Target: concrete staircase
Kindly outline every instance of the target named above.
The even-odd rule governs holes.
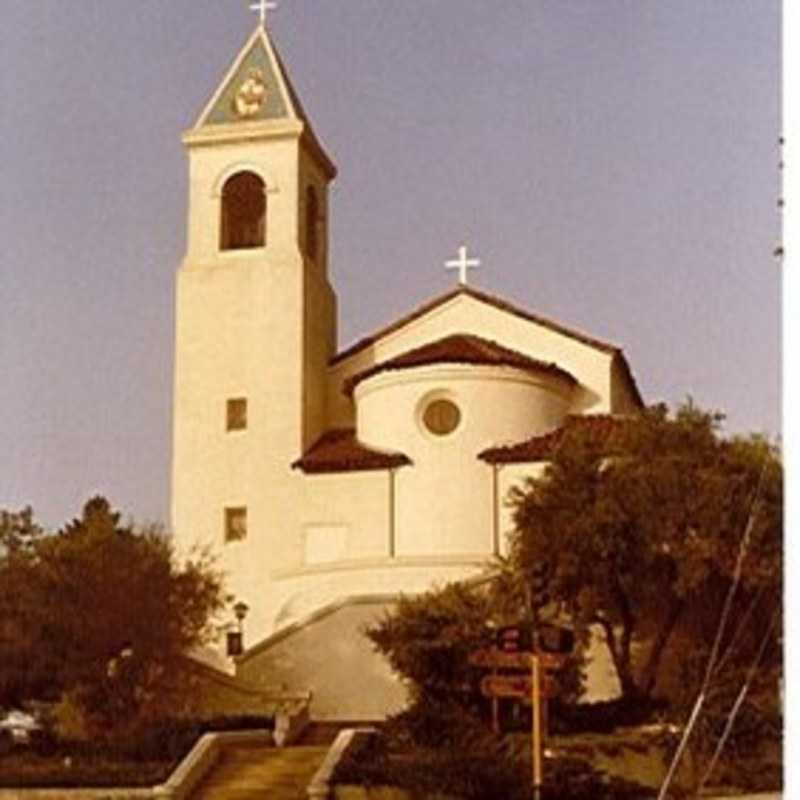
[[[280,749],[272,747],[235,745],[225,748],[215,766],[193,795],[194,800],[262,800],[305,800],[307,786],[326,755],[328,746],[304,745]]]
[[[266,745],[229,745],[224,748],[217,763],[193,795],[193,800],[262,800],[306,800],[306,788],[325,757],[330,746],[346,723],[312,723],[303,734],[297,745],[281,749]]]

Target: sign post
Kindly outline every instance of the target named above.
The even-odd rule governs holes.
[[[499,698],[493,694],[491,698],[492,716],[492,729],[496,736],[500,734],[499,703]],[[492,676],[493,678],[497,676],[497,667],[492,667]]]
[[[533,784],[533,800],[540,800],[543,779],[543,765],[542,761],[543,751],[542,745],[541,706],[542,692],[540,691],[541,673],[538,655],[533,654],[531,659],[532,679],[532,690],[531,694],[532,708],[532,746]]]
[[[517,699],[532,705],[532,783],[534,800],[541,800],[544,781],[543,742],[547,727],[547,698],[557,695],[558,686],[552,673],[563,668],[574,647],[574,632],[554,625],[538,626],[532,631],[521,626],[509,626],[499,630],[493,647],[476,650],[469,655],[469,664],[492,672],[481,680],[481,693],[492,701],[492,725],[495,732],[499,731],[498,701],[502,698]]]

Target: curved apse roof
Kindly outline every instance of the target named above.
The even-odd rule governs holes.
[[[463,364],[510,367],[531,372],[546,373],[576,386],[577,381],[570,373],[555,364],[538,360],[484,338],[469,334],[455,334],[411,350],[393,358],[375,365],[352,376],[344,384],[344,390],[350,397],[358,384],[380,373],[436,364]]]

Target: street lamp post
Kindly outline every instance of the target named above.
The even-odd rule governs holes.
[[[249,611],[249,606],[241,600],[233,606],[233,611],[237,621],[237,630],[227,632],[227,654],[231,657],[237,657],[242,655],[244,651],[243,639],[244,629],[244,621]]]

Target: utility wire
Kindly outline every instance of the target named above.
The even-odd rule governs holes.
[[[734,651],[739,638],[746,628],[750,618],[757,607],[765,591],[766,586],[762,585],[755,594],[744,615],[740,619],[739,626],[731,639],[713,671],[712,679],[714,678],[721,672],[722,668]]]
[[[770,624],[764,636],[755,659],[748,672],[744,683],[728,716],[725,727],[717,745],[716,749],[695,793],[695,797],[699,796],[706,783],[712,774],[732,729],[736,717],[743,703],[752,682],[754,678],[771,636],[778,613],[777,608],[773,613]]]
[[[742,569],[754,523],[760,495],[766,471],[767,461],[765,457],[756,489],[751,504],[750,512],[740,544],[732,582],[726,597],[717,631],[703,681],[691,714],[683,733],[682,737],[661,787],[657,800],[665,800],[668,790],[687,745],[695,724],[704,703],[716,663],[720,646],[732,605],[733,599],[741,577]]]
[[[733,600],[740,581],[743,565],[756,517],[756,512],[766,470],[766,459],[765,459],[754,496],[744,534],[741,541],[732,583],[728,592],[715,639],[709,659],[701,691],[706,692],[711,681],[714,669],[716,665],[720,647],[732,606]]]

